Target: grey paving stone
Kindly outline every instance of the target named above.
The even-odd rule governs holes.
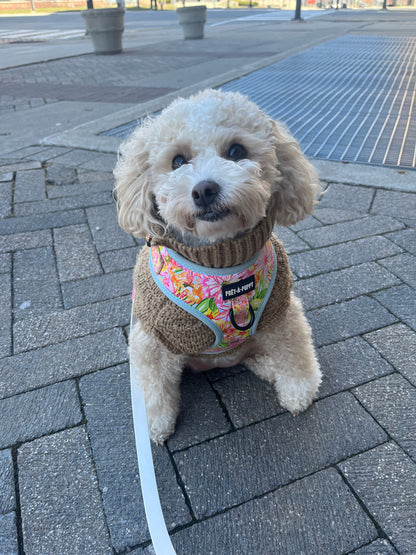
[[[133,238],[122,230],[118,224],[115,206],[109,205],[110,206],[93,207],[86,210],[88,220],[96,247],[98,253],[100,253],[118,248],[130,247],[135,245]]]
[[[241,364],[233,367],[219,368],[213,369],[205,373],[208,379],[212,383],[220,379],[221,379],[238,375],[247,371],[247,368]]]
[[[127,361],[127,348],[125,338],[120,328],[116,328],[77,339],[73,339],[68,341],[40,349],[19,354],[5,359],[0,365],[2,369],[0,375],[0,399],[39,387],[82,375]]]
[[[382,539],[378,539],[370,544],[363,547],[353,552],[356,555],[397,555],[398,553],[390,543],[388,540]]]
[[[8,235],[22,233],[44,229],[56,228],[84,223],[85,223],[84,211],[76,209],[62,212],[49,213],[15,218],[9,218],[0,222],[0,234]]]
[[[15,156],[20,159],[28,158],[33,161],[32,155],[33,155],[40,152],[41,151],[46,149],[40,145],[34,145],[36,146],[31,146],[19,149],[13,153]]]
[[[11,354],[12,343],[11,326],[11,278],[10,274],[0,274],[0,358]]]
[[[85,304],[100,301],[117,297],[124,295],[131,294],[133,286],[133,277],[131,269],[125,271],[109,274],[68,282],[62,284],[62,291],[65,308],[71,308]]]
[[[279,405],[276,393],[272,385],[265,381],[260,379],[250,371],[234,376],[213,382],[214,389],[219,393],[234,426],[241,427],[249,424],[285,412]]]
[[[216,396],[208,382],[204,374],[194,374],[191,372],[185,372],[181,386],[181,409],[177,421],[174,435],[169,438],[168,445],[170,450],[180,449],[221,434],[230,431],[231,427],[225,416]]]
[[[27,317],[28,313],[32,315],[37,315],[46,314],[51,311],[62,308],[62,302],[61,293],[58,281],[55,258],[51,247],[40,247],[40,248],[22,251],[14,253],[13,262],[13,307],[15,320]]]
[[[343,393],[317,402],[307,411],[294,418],[287,413],[191,448],[174,455],[179,470],[196,516],[200,518],[248,500],[305,475],[324,468],[347,457],[385,441],[387,436],[368,414],[349,393]],[[235,463],[243,460],[242,464]]]
[[[405,378],[398,374],[394,374],[379,379],[368,384],[356,388],[353,393],[378,422],[402,448],[416,463],[416,388],[410,384]]]
[[[355,457],[339,465],[346,478],[369,511],[400,553],[412,555],[416,549],[416,520],[414,516],[416,512],[416,465],[395,443],[389,443],[378,447]]]
[[[290,265],[293,271],[300,277],[310,277],[316,274],[332,271],[363,263],[398,254],[402,252],[400,248],[383,237],[377,236],[358,240],[295,254],[290,255]]]
[[[149,538],[141,495],[134,439],[130,396],[129,371],[127,364],[90,375],[81,379],[80,386],[87,422],[88,431],[91,443],[106,515],[113,546],[118,550],[124,549],[128,546],[143,542]],[[175,473],[165,448],[153,446],[153,455],[162,507],[169,528],[189,522],[190,518],[182,493],[177,483]]]
[[[107,182],[111,181],[114,188],[114,179],[113,175],[112,170],[107,172],[105,171],[94,171],[80,167],[76,170],[78,171],[78,179],[79,183],[87,183],[100,181]]]
[[[84,428],[76,428],[36,440],[21,447],[18,453],[19,478],[24,545],[26,553],[47,555],[54,554],[70,555],[79,554],[91,555],[112,553],[107,531],[87,436]]]
[[[112,171],[116,164],[117,160],[117,156],[114,154],[94,154],[96,155],[87,161],[82,163],[81,166],[84,169],[91,170],[108,171]]]
[[[102,274],[102,270],[92,239],[88,224],[74,226],[64,227],[53,231],[59,276],[61,281],[80,279],[96,275]]]
[[[285,249],[288,254],[301,251],[307,250],[310,248],[308,244],[301,240],[291,229],[282,227],[275,227],[274,231],[283,244]],[[303,232],[307,234],[307,231]]]
[[[117,327],[128,325],[130,320],[131,304],[131,295],[124,297],[96,303],[63,311],[53,312],[42,317],[31,317],[14,323],[14,342],[15,354],[31,349],[35,349],[56,343]]]
[[[13,511],[15,508],[15,497],[14,474],[13,464],[11,452],[10,450],[0,451],[0,514],[4,514]],[[0,541],[0,547],[2,545]]]
[[[308,312],[307,317],[312,327],[314,339],[316,346],[320,346],[332,343],[386,326],[395,322],[396,318],[386,310],[377,302],[370,298],[364,296],[356,299],[314,310]]]
[[[41,163],[38,161],[29,161],[9,160],[11,161],[0,160],[0,173],[10,172],[22,170],[30,170],[37,169],[41,168]]]
[[[73,185],[47,186],[47,195],[49,199],[56,199],[66,197],[89,194],[95,194],[107,191],[111,192],[114,187],[114,180],[104,180],[106,181],[90,182]]]
[[[4,515],[0,515],[0,553],[6,555],[18,555],[19,553],[17,533],[15,518],[15,513],[14,512]]]
[[[59,156],[56,160],[57,163],[62,166],[71,167],[80,165],[85,162],[95,157],[96,153],[86,150],[79,150],[76,149]]]
[[[46,147],[48,148],[43,147],[42,149],[39,149],[39,151],[23,157],[28,157],[32,160],[36,160],[41,162],[45,162],[55,158],[70,151],[70,149],[65,147]],[[21,154],[21,150],[16,153]]]
[[[348,210],[360,212],[367,212],[369,211],[374,194],[374,189],[337,183],[330,183],[326,190],[324,195],[320,198],[319,205],[320,208],[338,208],[342,207]]]
[[[127,269],[133,269],[135,265],[138,253],[140,252],[140,247],[131,247],[114,251],[105,252],[100,255],[100,260],[105,272],[115,272]]]
[[[373,294],[374,297],[384,306],[413,329],[416,330],[416,299],[415,290],[405,284],[401,286],[395,287]]]
[[[351,220],[355,220],[364,217],[365,213],[356,211],[346,210],[335,208],[321,208],[319,204],[315,209],[314,214],[317,220],[324,224],[331,224],[338,223]]]
[[[319,393],[321,397],[329,395],[352,387],[381,376],[394,372],[393,367],[389,364],[379,355],[377,351],[367,344],[364,340],[359,337],[355,337],[344,341],[323,347],[318,349],[318,358],[321,366],[322,374],[322,382]]]
[[[22,441],[26,441],[77,424],[82,419],[75,383],[71,381],[67,381],[4,399],[0,401],[0,447],[6,447]]]
[[[365,335],[364,338],[372,345],[403,375],[416,386],[416,333],[403,324],[395,324]]]
[[[12,214],[12,182],[7,182],[5,183],[0,183],[0,219],[8,217]]]
[[[352,240],[385,233],[401,229],[404,227],[402,223],[392,218],[384,216],[368,216],[363,218],[346,222],[329,225],[322,227],[299,232],[299,236],[306,241],[313,247],[321,247]]]
[[[303,220],[299,221],[296,225],[290,226],[290,230],[297,232],[306,229],[308,229],[321,226],[321,222],[317,220],[314,216],[310,215],[309,215]]]
[[[344,301],[363,294],[375,291],[402,283],[394,275],[380,267],[376,262],[369,262],[349,268],[327,273],[307,279],[301,280],[295,283],[294,291],[301,298],[305,311],[337,302]]]
[[[35,276],[40,280],[47,280],[53,278],[57,279],[57,275],[56,264],[54,259],[52,247],[46,246],[48,247],[41,247],[28,250],[18,251],[14,253],[13,267],[14,277],[19,281],[27,279],[27,274],[32,271]]]
[[[375,538],[377,533],[373,525],[341,478],[335,470],[329,469],[289,485],[264,497],[257,499],[184,530],[171,537],[178,553],[197,553],[201,555],[224,554],[269,554],[290,555],[312,553],[327,555],[346,552]]]
[[[400,231],[387,234],[386,237],[394,242],[398,245],[411,253],[416,255],[416,230],[407,228]]]
[[[43,201],[15,204],[14,209],[14,213],[16,217],[26,216],[73,209],[113,203],[113,199],[110,192],[102,192],[98,193],[86,193],[74,196],[43,200]]]
[[[54,164],[47,168],[47,180],[48,184],[53,185],[69,185],[77,182],[77,173],[73,166],[66,166],[59,163],[58,164],[56,160]]]
[[[0,173],[0,183],[7,182],[11,182],[13,179],[13,172],[9,172],[7,173]]]
[[[1,254],[0,257],[0,273],[6,273],[11,272],[11,254],[5,253],[7,254]]]
[[[380,264],[381,264],[391,272],[398,277],[404,282],[411,286],[416,288],[416,257],[408,253],[403,254],[380,260]]]
[[[52,235],[50,229],[26,233],[19,233],[14,235],[0,236],[0,252],[10,252],[18,250],[28,249],[52,245]]]
[[[46,198],[45,181],[45,173],[43,169],[36,169],[38,170],[24,171],[19,171],[16,173],[14,194],[14,202],[20,202],[37,201]]]
[[[380,189],[376,191],[374,202],[371,208],[371,213],[392,216],[399,219],[416,222],[416,194],[403,192],[389,191]]]

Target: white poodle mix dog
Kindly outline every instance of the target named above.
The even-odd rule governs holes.
[[[316,395],[321,381],[321,375],[311,338],[311,331],[300,302],[291,291],[291,277],[282,245],[272,233],[274,224],[282,226],[293,225],[312,212],[320,187],[316,172],[302,154],[297,143],[285,128],[271,119],[242,94],[208,90],[186,99],[177,99],[157,117],[146,119],[122,146],[115,172],[119,223],[126,232],[138,237],[148,237],[148,243],[139,255],[135,271],[134,313],[137,318],[130,335],[130,356],[136,370],[136,380],[144,392],[151,439],[160,444],[173,433],[180,405],[180,385],[183,368],[188,365],[197,370],[233,366],[241,361],[257,375],[274,385],[280,405],[295,415],[306,409]],[[205,298],[215,280],[217,289]]]

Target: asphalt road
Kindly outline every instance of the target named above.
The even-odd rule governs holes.
[[[47,15],[29,16],[13,16],[0,18],[0,28],[1,32],[18,32],[22,30],[41,31],[57,30],[59,31],[76,29],[84,26],[79,12],[60,12]],[[177,15],[175,11],[160,10],[156,11],[151,10],[147,11],[131,11],[127,10],[125,16],[125,24],[126,28],[151,28],[169,25],[177,22]],[[248,16],[255,14],[266,13],[271,10],[263,10],[243,9],[239,10],[223,9],[211,9],[207,11],[207,25]]]

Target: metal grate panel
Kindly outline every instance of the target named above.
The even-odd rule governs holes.
[[[346,36],[325,43],[228,83],[220,88],[226,91],[238,91],[245,94],[273,118],[284,122],[301,145],[304,152],[311,158],[390,166],[411,169],[416,167],[416,38],[387,37]],[[137,124],[133,122],[104,133],[123,137],[128,136]]]
[[[272,117],[285,122],[307,155],[313,158],[410,168],[416,168],[416,38],[347,36],[323,44],[224,85],[222,90],[237,91],[247,95]]]

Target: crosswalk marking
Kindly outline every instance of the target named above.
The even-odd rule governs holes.
[[[74,38],[83,37],[85,34],[85,30],[81,29],[75,29],[66,31],[58,30],[43,31],[23,30],[12,32],[4,31],[0,32],[0,43],[36,40],[37,41],[44,41],[54,39],[59,39],[64,40]]]
[[[273,11],[241,17],[223,21],[209,25],[213,27],[239,21],[291,21],[294,17],[294,10],[278,10]],[[314,10],[304,10],[301,15],[303,19],[308,19],[328,13],[328,11]]]

